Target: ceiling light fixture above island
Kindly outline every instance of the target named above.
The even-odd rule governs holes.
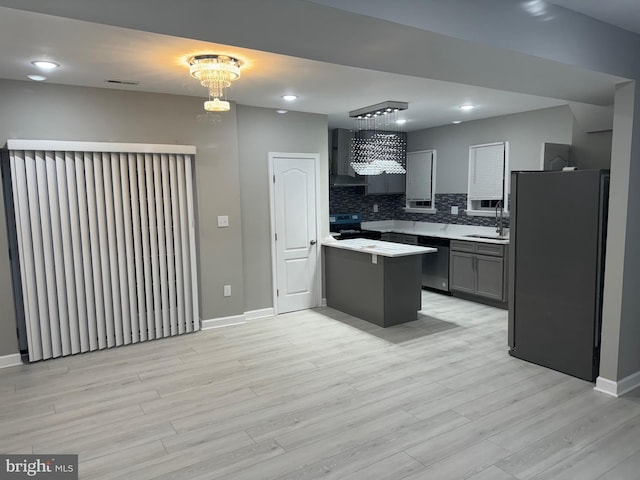
[[[401,130],[401,126],[405,123],[398,118],[398,113],[408,108],[408,102],[387,101],[349,112],[349,117],[355,119],[350,151],[350,165],[358,175],[379,175],[383,173],[396,174],[406,174],[406,133]]]

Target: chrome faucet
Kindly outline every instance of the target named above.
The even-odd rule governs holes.
[[[496,232],[499,236],[503,236],[504,234],[503,219],[504,209],[503,202],[504,201],[500,200],[496,203],[495,211],[496,223]],[[499,218],[498,215],[498,208],[500,213]]]

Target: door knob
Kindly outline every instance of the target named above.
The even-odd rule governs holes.
[[[311,247],[312,246],[316,244],[316,241],[315,240],[311,240],[310,243]]]

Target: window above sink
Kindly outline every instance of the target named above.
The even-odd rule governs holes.
[[[495,216],[501,202],[504,202],[503,215],[508,216],[509,146],[508,141],[469,146],[468,192],[466,214],[472,216]]]

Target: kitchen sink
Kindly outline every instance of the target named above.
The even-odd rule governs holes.
[[[473,234],[465,235],[465,237],[481,238],[485,239],[500,240],[508,240],[508,236],[492,235]]]

